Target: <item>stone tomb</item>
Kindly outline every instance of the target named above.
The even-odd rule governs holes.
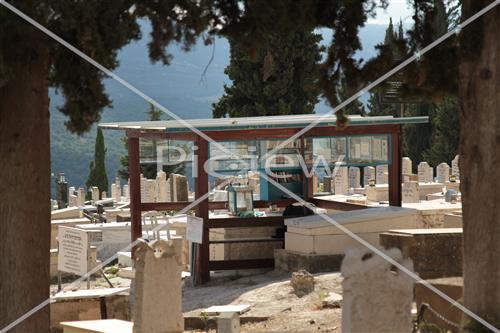
[[[343,255],[347,249],[363,246],[317,214],[305,217],[286,219],[284,224],[288,227],[285,236],[285,250],[303,254],[314,254],[329,255],[336,254]],[[379,234],[394,228],[403,229],[407,228],[410,229],[416,227],[417,211],[413,209],[409,209],[398,207],[382,207],[378,208],[370,208],[340,213],[328,214],[328,216],[340,224],[374,245],[379,245]]]
[[[414,264],[414,268],[421,278],[425,279],[458,276],[462,275],[462,228],[436,228],[434,229],[420,229],[398,230],[391,230],[380,235],[380,245],[387,249],[392,248],[396,248],[400,249],[405,257],[411,258]]]
[[[414,280],[405,273],[396,268],[390,267],[393,265],[379,256],[372,253],[367,249],[349,251],[344,258],[341,271],[344,278],[342,282],[343,291],[342,314],[342,332],[378,332],[382,333],[389,332],[412,332],[412,325],[411,310],[412,304]],[[404,259],[398,249],[392,249],[384,253],[407,269],[412,270],[411,260]]]

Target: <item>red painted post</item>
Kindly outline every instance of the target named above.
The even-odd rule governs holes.
[[[392,206],[401,206],[402,202],[401,183],[401,163],[400,142],[401,126],[399,125],[396,130],[391,133],[391,163],[389,167],[389,204]]]
[[[203,218],[204,222],[203,237],[203,241],[199,248],[197,262],[197,272],[196,272],[198,279],[202,285],[210,280],[209,261],[209,230],[208,226],[209,210],[208,195],[196,205],[195,212],[196,216]],[[196,155],[196,166],[197,172],[195,182],[195,198],[196,200],[207,194],[209,192],[208,181],[208,174],[204,167],[205,163],[208,159],[209,151],[208,153],[209,146],[208,142],[202,137],[198,137],[195,142],[197,146]]]
[[[139,137],[128,137],[128,163],[129,167],[130,189],[130,200],[131,222],[131,241],[133,242],[137,239],[142,237],[141,207],[140,169],[139,150]]]

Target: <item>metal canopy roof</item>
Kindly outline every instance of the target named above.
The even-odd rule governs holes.
[[[202,131],[219,130],[237,130],[267,128],[303,128],[316,121],[318,122],[316,126],[336,126],[336,118],[334,115],[326,116],[319,114],[302,115],[267,116],[257,117],[225,118],[207,119],[189,119],[182,122],[177,120],[159,121],[119,122],[113,123],[103,123],[99,124],[99,128],[108,129],[151,131],[186,132],[192,131],[186,124]],[[429,116],[396,118],[392,116],[384,116],[364,117],[357,115],[349,115],[349,126],[397,124],[428,123]]]

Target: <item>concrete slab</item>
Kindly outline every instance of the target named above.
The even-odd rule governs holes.
[[[61,325],[64,329],[64,333],[133,333],[133,324],[132,322],[114,319],[108,319],[106,320],[77,321],[73,322],[62,322]]]

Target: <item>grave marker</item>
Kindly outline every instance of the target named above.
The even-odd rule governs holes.
[[[448,164],[446,163],[440,163],[436,168],[436,174],[438,183],[444,183],[448,181],[449,181],[450,172],[450,168]]]
[[[377,166],[376,167],[376,184],[387,184],[388,182],[388,166],[386,165],[379,165]]]
[[[358,167],[349,167],[349,188],[357,188],[361,187],[360,182],[360,168]]]
[[[408,182],[404,182],[402,185],[402,203],[418,203],[420,202],[419,189],[419,183],[415,181],[410,181]]]
[[[452,176],[453,174],[456,178],[456,180],[459,180],[460,178],[459,161],[459,155],[456,155],[454,159],[452,161]]]

